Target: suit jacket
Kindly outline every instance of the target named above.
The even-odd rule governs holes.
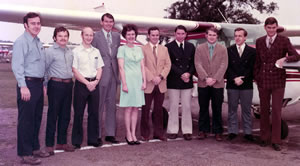
[[[182,52],[177,44],[175,40],[165,45],[168,49],[169,54],[171,62],[172,63],[170,72],[167,78],[167,88],[170,89],[188,89],[193,87],[193,81],[192,77],[195,71],[194,64],[194,60],[195,48],[193,44],[185,41],[184,44],[184,50],[182,54]],[[181,79],[181,75],[186,72],[190,73],[190,80],[187,84]]]
[[[250,47],[246,44],[245,47],[241,57],[240,56],[238,52],[236,44],[233,45],[227,48],[228,54],[228,66],[226,74],[227,83],[226,86],[227,89],[253,89],[253,71],[255,60],[256,55],[256,51],[255,48]],[[240,76],[244,76],[242,85],[238,86],[235,83],[234,78],[238,77]]]
[[[144,54],[145,68],[147,83],[147,84],[146,88],[144,92],[149,94],[150,92],[151,94],[155,86],[152,81],[153,78],[160,75],[164,78],[160,83],[158,86],[161,93],[165,93],[167,90],[166,79],[169,72],[171,68],[171,62],[169,57],[168,50],[165,46],[159,45],[158,44],[157,51],[157,63],[155,58],[153,52],[153,50],[150,44],[148,43],[142,47],[143,53]]]
[[[215,88],[224,88],[224,76],[228,65],[228,61],[227,48],[222,45],[217,43],[214,49],[212,60],[209,55],[208,43],[207,42],[197,46],[196,52],[195,55],[195,66],[198,76],[198,87],[203,87],[201,88],[207,87],[206,82],[206,78],[209,77],[213,78],[217,80],[215,84],[212,86]]]
[[[276,67],[275,64],[277,60],[284,57],[288,54],[287,60],[288,62],[295,61],[299,60],[300,59],[299,55],[292,45],[291,46],[290,40],[286,37],[285,37],[278,34],[274,41],[270,49],[268,48],[267,47],[266,42],[266,38],[267,36],[260,37],[256,42],[256,47],[257,55],[254,70],[254,78],[259,88],[269,88],[267,89],[276,88],[283,88],[285,87],[286,75],[285,69],[281,69]]]
[[[109,55],[109,50],[107,41],[103,32],[101,28],[101,30],[95,33],[94,38],[92,44],[95,48],[98,48],[102,57],[104,63],[104,67],[102,69],[102,75],[100,81],[100,86],[108,86],[109,83],[112,78],[114,77],[117,81],[119,84],[119,73],[117,59],[117,54],[118,48],[120,45],[120,34],[116,32],[112,32],[111,38],[112,37],[111,51],[111,55]],[[113,73],[113,75],[110,74],[109,69],[110,71],[112,67]]]

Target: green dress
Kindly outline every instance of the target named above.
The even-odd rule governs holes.
[[[141,47],[135,46],[131,48],[126,45],[124,45],[119,47],[117,57],[119,60],[120,58],[124,59],[124,69],[126,82],[128,89],[128,93],[122,91],[122,82],[121,85],[120,102],[119,106],[122,107],[140,107],[145,104],[144,93],[144,91],[140,88],[142,88],[143,78],[142,80],[141,64],[140,62],[144,59],[143,53]]]

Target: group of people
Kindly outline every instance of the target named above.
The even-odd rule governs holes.
[[[39,157],[47,157],[54,154],[54,148],[70,152],[80,148],[83,140],[83,118],[86,105],[88,105],[87,132],[87,145],[97,147],[102,145],[102,127],[103,113],[105,109],[105,141],[113,143],[120,142],[115,138],[116,132],[116,97],[118,84],[121,84],[119,107],[124,108],[124,119],[126,130],[125,139],[129,146],[141,144],[136,135],[139,110],[141,106],[141,135],[143,142],[150,139],[151,131],[149,117],[153,101],[152,117],[153,139],[164,141],[168,139],[176,139],[181,128],[184,140],[192,140],[192,131],[191,96],[193,85],[193,75],[197,72],[198,80],[198,100],[200,108],[199,119],[199,139],[205,139],[209,133],[213,133],[217,141],[223,141],[222,106],[224,95],[224,77],[227,78],[228,112],[228,141],[236,138],[238,134],[238,127],[237,106],[241,103],[244,134],[244,138],[250,141],[254,141],[252,134],[251,104],[253,93],[253,79],[257,83],[260,95],[261,113],[261,145],[265,146],[271,141],[274,150],[280,150],[281,104],[283,98],[285,82],[285,70],[274,66],[282,67],[284,61],[298,61],[300,57],[290,43],[289,39],[276,33],[278,25],[277,20],[271,16],[265,22],[265,28],[267,35],[257,39],[256,50],[246,44],[247,31],[241,27],[234,30],[235,44],[227,48],[217,42],[218,36],[218,30],[212,27],[207,29],[206,36],[207,42],[195,46],[185,40],[188,31],[184,26],[180,25],[175,28],[175,40],[163,46],[159,44],[160,32],[159,28],[153,27],[148,29],[148,43],[140,47],[134,43],[138,34],[137,26],[131,24],[124,26],[121,34],[127,41],[126,45],[120,46],[120,34],[112,31],[114,24],[114,17],[108,12],[101,17],[101,30],[95,33],[91,27],[84,27],[81,32],[82,41],[81,45],[72,50],[68,47],[69,33],[65,27],[56,27],[53,34],[54,45],[45,50],[38,37],[41,27],[41,17],[36,13],[30,12],[23,19],[25,31],[15,42],[13,47],[12,68],[17,81],[18,127],[17,131],[18,147],[18,154],[22,159],[22,163],[33,164],[41,164]],[[39,133],[42,118],[44,94],[48,94],[48,105],[46,135],[46,151],[40,150]],[[168,124],[166,134],[163,125],[164,121],[163,104],[166,91],[169,97],[169,113]],[[72,145],[67,143],[67,132],[71,115],[72,95],[74,113],[72,133]],[[272,108],[272,133],[270,129],[269,115],[270,107]],[[181,127],[179,125],[179,102],[182,106]],[[212,127],[209,115],[209,106],[210,100],[212,109]],[[57,131],[57,142],[55,147],[55,137]],[[272,97],[272,106],[270,102]]]

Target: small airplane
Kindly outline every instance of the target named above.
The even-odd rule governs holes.
[[[187,40],[195,45],[206,42],[205,35],[206,28],[214,27],[220,30],[219,42],[227,47],[234,43],[234,29],[238,27],[242,27],[248,31],[248,34],[246,43],[253,46],[258,37],[265,35],[265,31],[263,25],[243,24],[223,23],[192,21],[173,19],[159,18],[125,15],[116,14],[112,13],[115,19],[115,23],[114,30],[120,32],[125,24],[135,24],[138,28],[139,34],[147,35],[147,29],[152,26],[157,26],[161,31],[161,35],[166,36],[173,36],[175,27],[179,25],[183,25],[187,28],[188,32]],[[100,18],[103,12],[89,11],[70,10],[51,8],[44,8],[29,6],[22,6],[11,4],[1,4],[0,9],[0,21],[23,24],[22,19],[24,15],[29,12],[37,12],[41,14],[43,26],[55,27],[60,26],[64,26],[69,29],[78,30],[86,26],[90,26],[96,31],[100,29]],[[286,88],[283,103],[283,107],[297,103],[300,99],[300,74],[299,70],[289,70],[287,70]],[[279,26],[278,33],[289,37],[300,36],[300,25],[282,25]],[[256,84],[254,84],[253,108],[255,117],[259,118],[259,98]],[[227,100],[227,96],[225,91],[225,103]]]

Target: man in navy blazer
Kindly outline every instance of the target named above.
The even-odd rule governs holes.
[[[264,36],[257,39],[256,43],[256,47],[257,55],[254,70],[254,78],[257,83],[259,92],[260,102],[260,109],[261,107],[260,116],[261,146],[265,147],[270,140],[274,149],[274,150],[279,151],[281,150],[280,144],[281,142],[281,111],[286,79],[286,71],[282,69],[282,65],[284,61],[288,62],[297,61],[300,59],[299,55],[287,37],[277,34],[278,24],[277,20],[273,17],[270,17],[265,20],[264,28],[267,33],[268,34]],[[269,117],[270,107],[272,107],[272,133]],[[272,106],[270,102],[272,98]]]
[[[114,17],[109,13],[105,13],[101,18],[101,26],[102,26],[101,30],[95,33],[94,39],[92,43],[93,46],[99,49],[101,55],[104,62],[104,66],[102,70],[102,76],[99,83],[100,98],[99,105],[99,137],[98,142],[102,145],[102,138],[101,140],[102,132],[102,116],[105,108],[106,111],[105,116],[106,114],[105,121],[105,130],[106,134],[105,141],[113,143],[119,143],[115,138],[116,128],[116,96],[117,86],[119,83],[119,77],[117,59],[117,51],[120,44],[120,34],[112,31],[114,23]]]
[[[253,71],[255,60],[256,52],[255,48],[250,47],[245,43],[247,36],[247,31],[242,28],[236,28],[234,31],[235,44],[227,48],[228,56],[228,66],[226,74],[227,82],[226,86],[228,98],[228,140],[232,140],[237,137],[239,129],[237,112],[238,104],[240,103],[242,111],[242,117],[244,136],[245,140],[254,141],[252,134],[252,124],[251,109],[253,94]]]

